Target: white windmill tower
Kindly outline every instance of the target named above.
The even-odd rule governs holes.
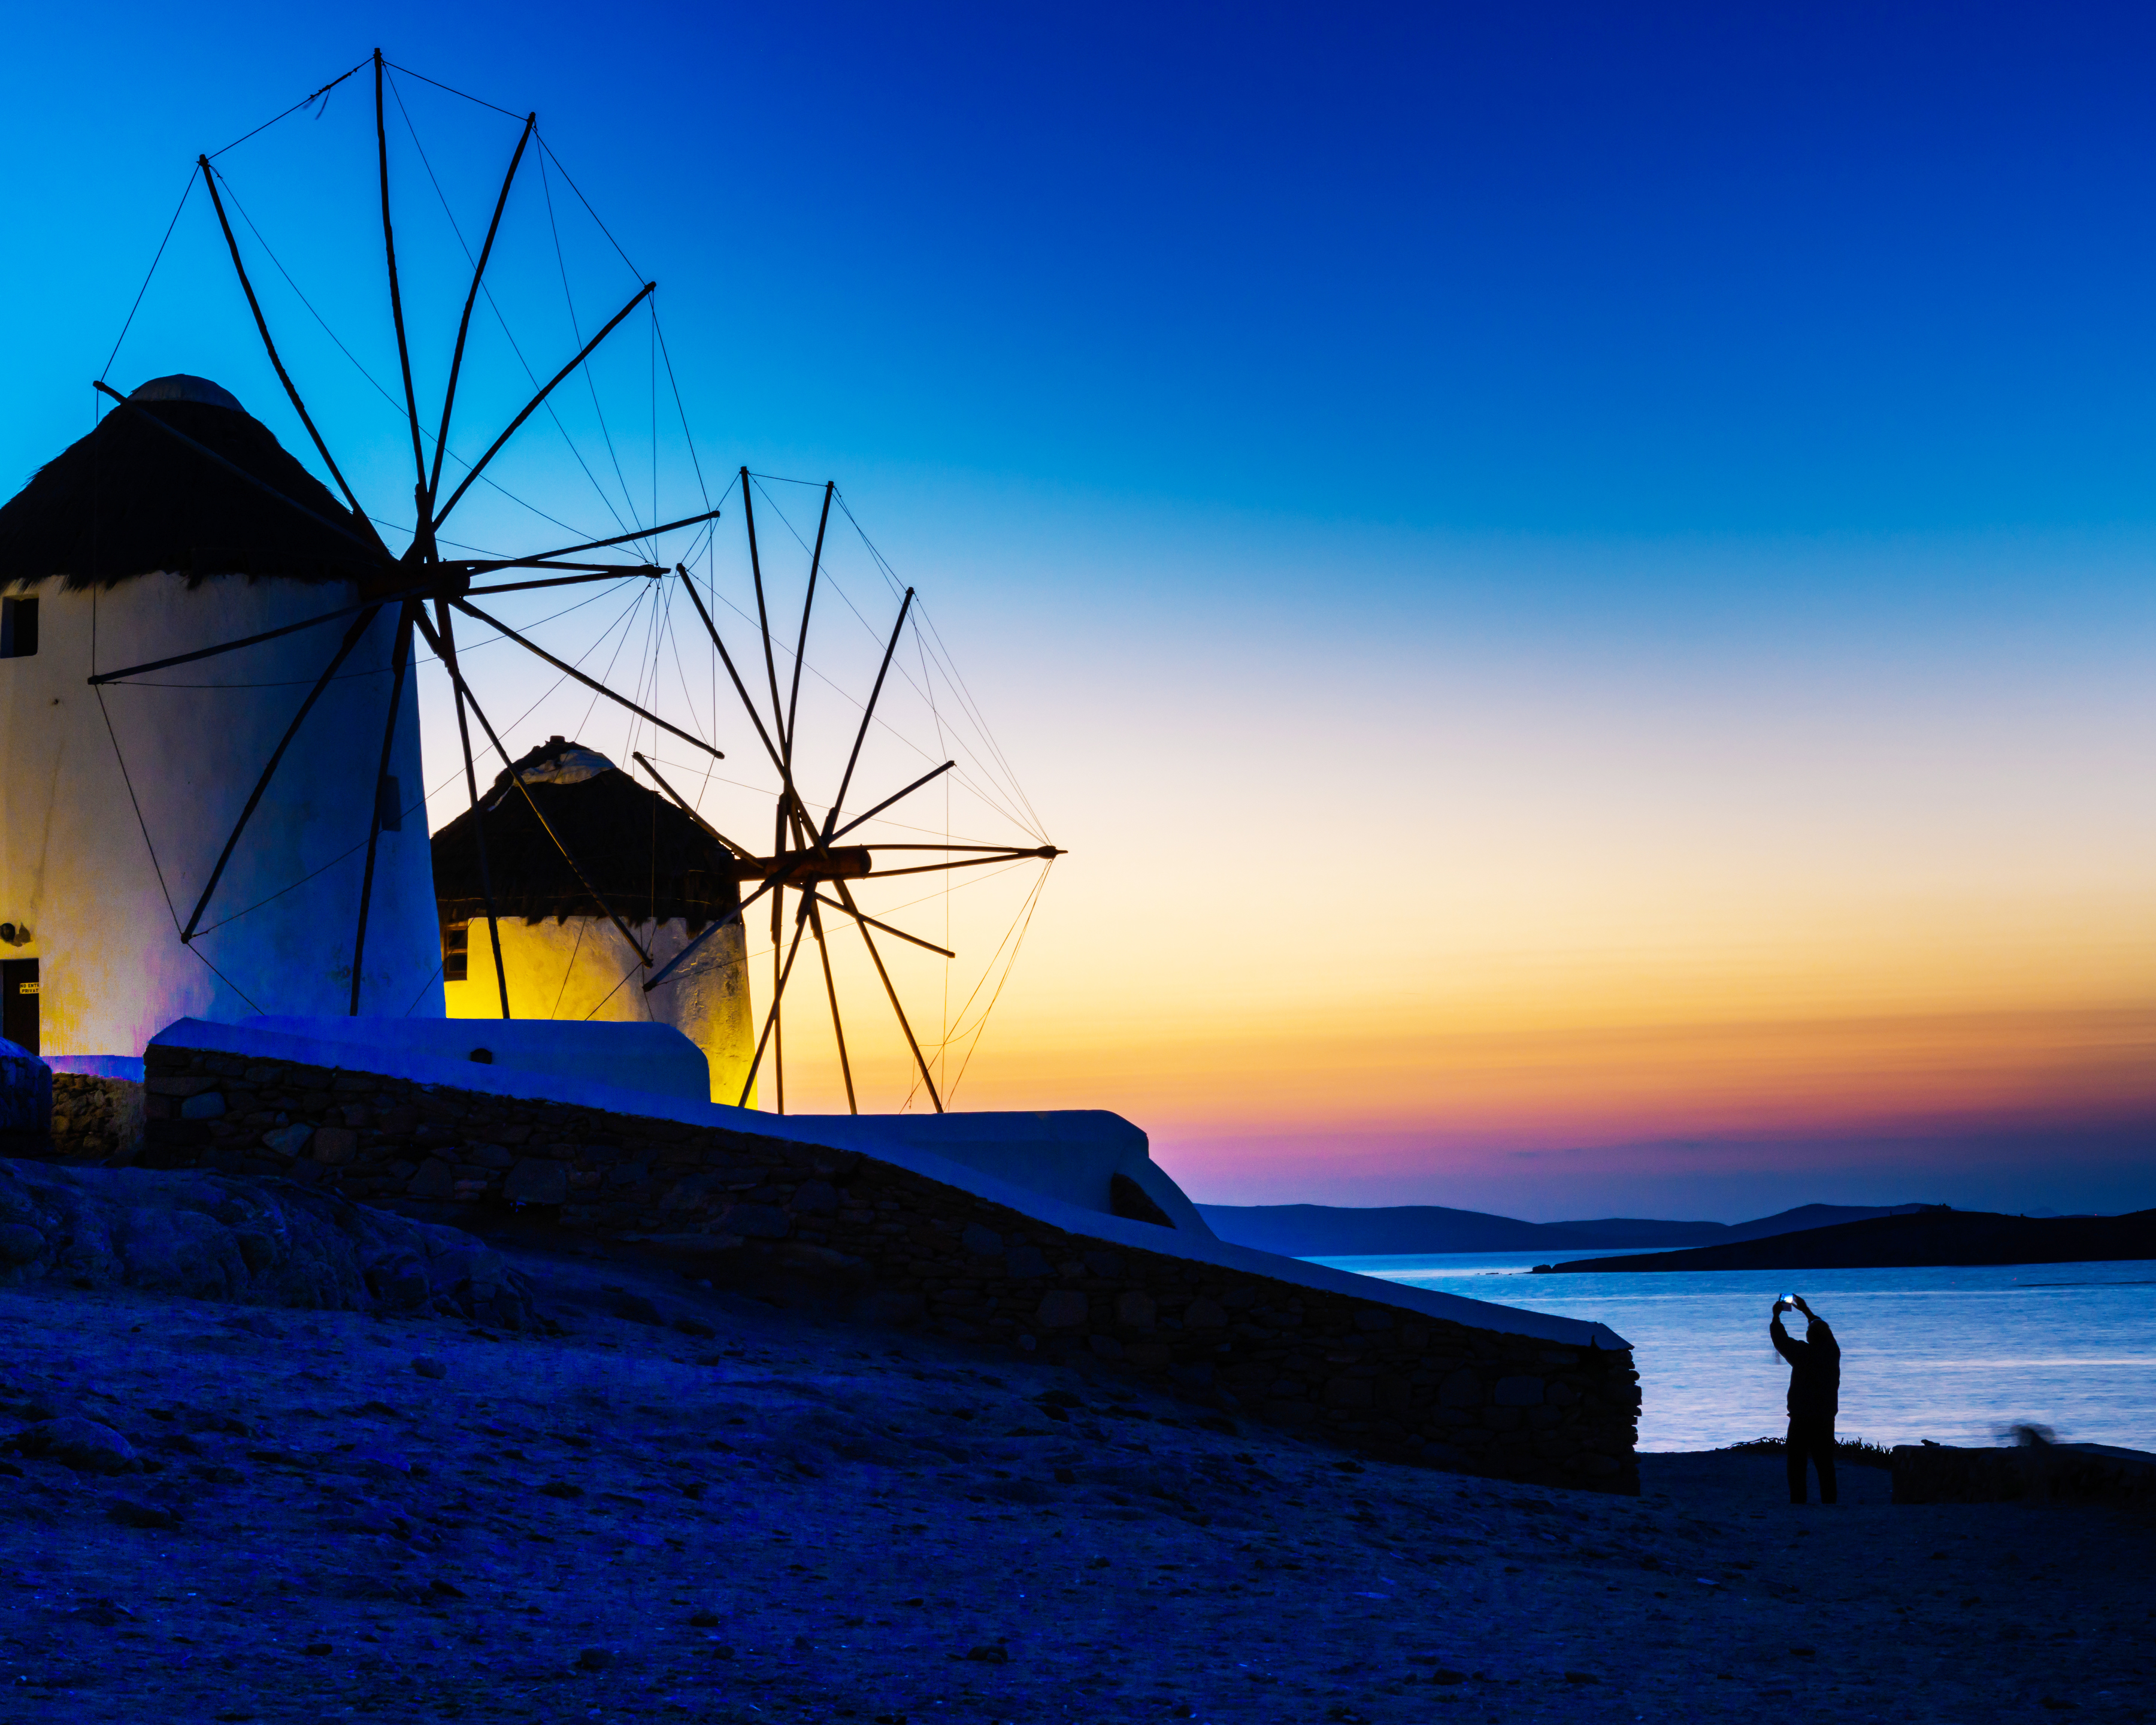
[[[695,816],[639,783],[599,752],[557,735],[505,769],[481,802],[434,834],[434,882],[442,923],[445,997],[451,1018],[493,1018],[506,1004],[516,1019],[665,1022],[681,1030],[706,1057],[711,1100],[733,1103],[750,1094],[757,1034],[752,1015],[737,855]],[[694,943],[698,948],[674,970],[669,987],[648,994],[639,985],[641,957],[667,965]],[[476,827],[483,819],[488,875],[482,880]],[[500,970],[489,948],[498,942]]]
[[[418,706],[394,609],[372,602],[398,576],[370,528],[316,481],[230,394],[206,379],[174,375],[143,385],[0,510],[0,925],[8,1038],[48,1055],[136,1055],[154,1032],[177,1018],[346,1013],[441,1014],[430,864],[421,793]],[[172,659],[214,642],[265,638],[208,664],[177,665],[109,689],[88,681],[101,670]],[[326,629],[285,630],[326,613],[341,614]],[[361,901],[367,901],[364,939],[354,941]]]

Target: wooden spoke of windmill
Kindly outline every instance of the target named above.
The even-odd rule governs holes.
[[[289,749],[357,641],[383,612],[394,612],[390,691],[378,759],[389,762],[413,652],[422,644],[444,669],[451,687],[469,802],[475,814],[486,776],[478,773],[470,722],[507,767],[516,758],[475,696],[457,651],[452,615],[462,614],[639,720],[716,760],[720,747],[552,653],[472,602],[488,596],[667,573],[659,562],[594,561],[590,556],[720,519],[724,505],[672,521],[516,557],[443,558],[439,549],[441,526],[512,438],[657,287],[647,281],[534,393],[443,498],[443,469],[472,316],[520,165],[535,134],[536,116],[527,116],[506,169],[462,308],[435,429],[423,429],[398,264],[383,102],[385,63],[374,54],[377,169],[385,269],[413,465],[414,534],[402,557],[391,553],[346,478],[281,357],[224,205],[220,172],[207,154],[196,161],[265,356],[350,512],[341,516],[327,493],[305,505],[101,383],[98,387],[155,426],[330,534],[354,575],[357,601],[295,623],[93,675],[93,684],[120,684],[342,621],[347,624],[261,771],[180,937],[196,939],[232,859]],[[723,922],[769,896],[774,976],[756,1062],[769,1050],[778,1110],[784,1111],[783,999],[804,938],[816,942],[850,1106],[859,1110],[826,937],[825,913],[849,921],[859,934],[933,1106],[945,1103],[875,938],[879,933],[952,957],[949,950],[871,916],[854,901],[853,882],[1060,856],[1056,846],[842,845],[837,840],[953,770],[948,760],[839,824],[916,596],[906,588],[837,786],[819,821],[801,792],[795,773],[801,685],[835,485],[826,484],[786,691],[765,588],[749,470],[738,475],[767,702],[753,693],[685,567],[673,565],[778,783],[768,845],[721,838],[739,881],[759,883]],[[713,923],[660,967],[512,771],[508,775],[564,864],[638,956],[647,994],[668,981],[722,923]],[[357,1014],[384,797],[372,798],[354,934],[348,1012]],[[484,832],[479,833],[476,871],[490,935],[502,1016],[511,1009]],[[666,794],[708,829],[701,814],[638,755]],[[475,585],[477,579],[521,571],[533,578]],[[877,852],[903,854],[879,866]]]
[[[381,218],[388,286],[413,459],[416,523],[412,542],[401,558],[391,554],[344,474],[280,355],[225,207],[218,172],[206,153],[196,161],[264,350],[290,402],[350,510],[348,520],[333,521],[292,499],[100,382],[97,387],[157,428],[348,542],[357,561],[361,602],[299,623],[92,676],[92,684],[117,684],[356,616],[261,772],[180,937],[194,940],[225,872],[291,742],[354,644],[382,608],[396,607],[392,687],[383,726],[380,759],[389,761],[415,633],[437,656],[453,684],[467,785],[475,807],[480,778],[471,754],[468,711],[505,761],[513,758],[480,707],[456,661],[448,608],[463,609],[538,658],[657,727],[718,758],[723,752],[572,667],[469,603],[469,596],[665,573],[656,564],[576,561],[579,556],[718,519],[716,509],[676,521],[511,558],[442,559],[437,550],[439,531],[459,502],[523,424],[657,287],[648,281],[512,418],[444,501],[439,494],[471,318],[516,177],[536,127],[536,115],[526,116],[473,269],[444,388],[431,467],[426,458],[397,259],[384,106],[385,64],[378,49],[373,57]],[[357,1016],[362,1006],[363,961],[383,811],[380,795],[373,798],[355,924],[349,1012]],[[473,577],[526,568],[547,572],[539,579],[473,588]],[[562,858],[581,877],[586,872],[564,845]],[[626,922],[607,912],[635,947]],[[509,1014],[506,982],[501,1007]]]
[[[770,1003],[749,1075],[752,1086],[769,1050],[778,1111],[785,1112],[783,1005],[803,937],[813,937],[819,950],[832,1028],[850,1107],[858,1112],[840,1006],[826,947],[823,912],[829,909],[850,919],[857,929],[912,1057],[921,1086],[939,1113],[945,1103],[875,938],[875,931],[952,956],[944,949],[870,916],[854,901],[850,881],[936,872],[1064,855],[1057,847],[920,844],[839,846],[833,841],[952,769],[947,760],[841,826],[838,825],[916,594],[907,588],[861,714],[836,791],[821,822],[814,816],[795,780],[799,694],[834,486],[826,482],[796,639],[789,692],[782,699],[775,644],[757,534],[751,472],[744,465],[737,475],[769,704],[768,721],[685,567],[675,569],[741,706],[778,778],[772,853],[762,856],[734,840],[721,839],[734,854],[739,879],[760,880],[770,894],[773,973]],[[942,854],[940,860],[876,867],[875,850]],[[692,818],[701,818],[647,758],[637,760]],[[798,897],[790,936],[786,923],[785,892],[791,888]],[[647,992],[665,985],[674,967],[670,965],[645,983]],[[816,890],[830,885],[835,896]]]

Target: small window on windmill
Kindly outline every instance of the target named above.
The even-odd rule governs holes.
[[[379,828],[384,831],[402,831],[402,803],[400,783],[395,776],[384,774],[379,783],[377,797]]]
[[[463,981],[467,979],[469,923],[454,923],[444,927],[442,941],[443,957],[443,976],[444,981]]]
[[[33,596],[0,599],[0,659],[34,656],[38,649],[38,599]]]

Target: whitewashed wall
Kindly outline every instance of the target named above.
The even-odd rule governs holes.
[[[156,1030],[184,1016],[230,1022],[258,1012],[323,1016],[346,1011],[359,890],[388,690],[395,608],[385,608],[311,715],[255,814],[203,922],[205,927],[246,911],[183,948],[172,912],[184,922],[262,767],[349,624],[336,622],[243,651],[151,675],[155,686],[106,685],[111,735],[88,678],[95,664],[106,670],[273,628],[352,603],[350,587],[218,577],[191,590],[180,578],[154,574],[94,595],[42,586],[38,654],[0,662],[0,919],[28,926],[31,942],[7,954],[40,960],[42,1048],[53,1055],[138,1055]],[[406,812],[403,830],[382,834],[363,971],[362,1014],[439,1016],[444,1009],[415,689],[408,675],[392,763]],[[115,735],[141,805],[140,825],[115,750]],[[164,874],[162,889],[144,838],[144,824]]]

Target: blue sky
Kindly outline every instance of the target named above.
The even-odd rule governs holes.
[[[1982,1199],[2060,1208],[2155,1203],[2156,1078],[2148,903],[2156,299],[2154,24],[2135,8],[1238,7],[649,8],[150,8],[16,19],[0,213],[19,243],[0,301],[17,341],[0,474],[13,479],[88,427],[90,393],[198,150],[224,145],[371,50],[515,110],[537,107],[543,132],[660,295],[669,347],[707,462],[839,482],[933,605],[1071,858],[1058,867],[988,1101],[1121,1106],[1200,1196],[1476,1203],[1542,1216],[1703,1203],[1730,1215],[1845,1192],[1956,1199],[1957,1143],[1984,1145]],[[220,161],[286,259],[377,377],[393,377],[364,151],[372,97],[360,81]],[[208,372],[305,453],[259,354],[198,193],[113,376]],[[388,513],[409,482],[395,422],[288,301],[272,311],[336,444]],[[482,218],[516,124],[404,83],[452,202]],[[462,283],[411,162],[399,155],[399,214],[436,357]],[[1343,935],[1309,870],[1352,833],[1413,916]],[[560,348],[531,175],[512,201],[503,293],[530,290],[534,361]],[[1844,1025],[1801,1059],[1763,1029],[1758,1094],[1722,1097],[1716,1036],[1788,1013]],[[1579,1040],[1647,1014],[1667,1089],[1628,1101]],[[586,313],[638,280],[584,228],[567,254]],[[2049,1051],[1962,1115],[1941,1103],[1941,1070],[1990,1075],[2022,1044]],[[1252,968],[1237,932],[1282,920],[1308,939],[1291,965]],[[475,368],[472,424],[514,407],[519,375],[496,354]],[[1846,1029],[1904,1011],[1962,1053],[1897,1063],[1906,1036]],[[1511,1089],[1460,1051],[1482,1034],[1527,1037]],[[1712,1180],[1622,1147],[1731,1145]],[[567,498],[584,481],[533,447],[522,480]],[[1876,1109],[1830,1119],[1839,1062]],[[1200,934],[1160,878],[1204,881]],[[1315,1067],[1328,1081],[1270,1091],[1250,1073]],[[662,426],[666,498],[692,484]],[[649,342],[612,361],[633,395]],[[1282,864],[1215,873],[1224,848]],[[482,501],[469,531],[522,531]],[[608,530],[588,492],[565,518]]]
[[[121,4],[85,32],[54,13],[13,25],[18,81],[1,126],[30,172],[8,187],[12,227],[43,242],[6,290],[28,348],[16,381],[40,408],[110,340],[193,148],[220,144],[372,48],[516,108],[527,105],[669,294],[690,362],[720,375],[732,434],[775,459],[903,459],[1033,482],[1315,516],[1523,532],[1810,532],[2140,522],[2149,511],[2149,21],[2131,9],[1829,8],[1738,19],[1725,10],[1095,8],[1019,17],[991,8],[647,8],[603,20],[573,9],[213,9],[203,18]],[[6,439],[13,470],[44,447],[20,412]],[[268,150],[234,170],[275,172]]]

